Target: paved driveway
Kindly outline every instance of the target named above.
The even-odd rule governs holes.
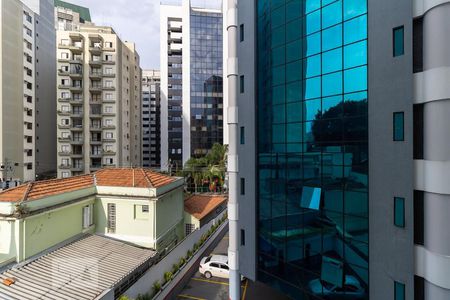
[[[212,277],[211,279],[207,279],[204,277],[197,271],[189,281],[182,291],[177,297],[177,299],[210,300],[229,300],[228,292],[229,286],[227,279]],[[275,291],[264,285],[246,280],[242,282],[241,290],[242,300],[289,300],[289,298],[279,294]],[[227,233],[210,254],[227,254],[228,244],[228,233]]]

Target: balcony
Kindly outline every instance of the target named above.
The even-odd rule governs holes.
[[[102,140],[100,139],[91,139],[90,142],[90,144],[95,145],[100,145],[102,144]]]
[[[69,62],[72,64],[82,64],[83,62],[83,61],[82,57],[73,57]]]
[[[92,171],[96,171],[101,169],[103,167],[100,165],[90,165],[90,170]]]
[[[92,79],[101,79],[103,75],[103,73],[101,72],[90,72],[89,77]]]
[[[83,126],[81,125],[72,125],[70,128],[71,131],[76,131],[78,132],[83,131]]]
[[[114,99],[107,99],[105,98],[101,101],[104,103],[114,103],[117,101]]]
[[[91,93],[101,93],[103,90],[101,86],[90,86],[90,88],[89,89]]]
[[[116,141],[116,139],[112,138],[102,138],[102,142],[111,143],[117,142]]]
[[[58,141],[61,142],[69,142],[71,141],[71,137],[70,135],[66,137],[58,137]]]
[[[58,124],[58,128],[61,129],[70,129],[70,125],[68,124]]]
[[[70,72],[68,71],[66,71],[62,69],[58,69],[58,75],[61,76],[69,76],[70,74]]]
[[[100,60],[90,60],[89,63],[90,65],[95,66],[100,66],[102,65],[102,61]]]
[[[114,78],[116,76],[115,73],[103,73],[103,77],[108,78]]]
[[[93,158],[100,158],[102,157],[102,153],[100,152],[93,152],[95,153],[90,153],[90,157]]]
[[[70,38],[74,41],[82,41],[84,38],[82,34],[74,32],[70,32],[69,35]]]
[[[114,125],[108,125],[104,124],[103,126],[102,124],[102,129],[114,129],[117,127]]]
[[[103,50],[103,47],[100,45],[92,45],[89,47],[89,51],[94,54],[101,54]]]
[[[74,92],[81,92],[82,90],[82,86],[70,86],[69,89]]]
[[[70,113],[70,117],[75,118],[82,118],[83,116],[83,111],[73,111]]]
[[[90,127],[90,131],[95,131],[99,132],[103,130],[101,126],[95,126],[91,125]]]
[[[79,99],[71,99],[69,100],[70,104],[79,104],[77,105],[83,104],[83,99],[81,98],[77,98]]]
[[[58,98],[58,101],[61,102],[68,102],[72,100],[72,98],[68,97],[66,98]]]
[[[69,76],[73,79],[81,79],[83,77],[83,73],[80,71],[71,71],[69,74]]]
[[[61,110],[57,110],[58,115],[62,116],[66,116],[70,115],[71,112],[69,111]]]
[[[63,63],[68,63],[70,60],[70,58],[58,58],[58,62]]]
[[[115,156],[116,154],[116,152],[111,150],[106,151],[105,149],[103,152],[102,152],[104,156]]]
[[[103,90],[106,91],[115,91],[115,87],[113,86],[103,86]]]
[[[59,169],[61,169],[66,170],[71,168],[71,165],[61,164],[60,166],[59,164]]]
[[[116,113],[114,112],[103,112],[103,116],[116,116]]]
[[[69,151],[62,151],[57,153],[59,154],[57,155],[62,156],[70,156],[71,154],[71,152]]]
[[[115,63],[115,61],[111,60],[103,60],[103,64],[110,65],[114,65]]]
[[[59,87],[57,88],[62,89],[70,89],[72,86],[68,84],[61,84],[57,86]]]
[[[71,139],[70,144],[75,145],[83,145],[83,140],[81,139],[77,139],[79,140],[72,140]]]
[[[100,99],[95,99],[91,98],[89,102],[91,104],[102,104],[102,100]]]
[[[116,164],[113,164],[105,163],[104,162],[103,167],[107,168],[110,167],[111,168],[112,167],[116,167]]]
[[[71,171],[76,171],[74,172],[79,171],[83,171],[84,169],[85,168],[81,165],[75,165],[70,168]]]
[[[84,155],[84,153],[82,152],[71,152],[70,155],[72,158],[82,158]]]

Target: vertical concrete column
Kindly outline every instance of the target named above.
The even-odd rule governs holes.
[[[228,94],[227,121],[229,128],[228,168],[229,186],[228,219],[229,217],[229,240],[228,259],[230,271],[229,286],[229,294],[230,300],[240,300],[240,281],[239,266],[238,237],[239,233],[238,224],[238,158],[237,150],[238,138],[238,116],[237,93],[238,70],[237,47],[237,0],[228,0],[228,8],[226,14],[227,21],[228,43],[227,74],[228,82]]]

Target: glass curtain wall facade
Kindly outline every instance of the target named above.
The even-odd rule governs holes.
[[[190,33],[191,53],[191,101],[190,105],[191,117],[191,157],[197,157],[204,156],[212,147],[213,143],[223,143],[223,77],[222,14],[218,13],[191,11]]]
[[[258,245],[258,279],[281,290],[296,299],[368,299],[368,117],[367,76],[367,0],[257,0],[257,112],[258,142],[257,149]]]

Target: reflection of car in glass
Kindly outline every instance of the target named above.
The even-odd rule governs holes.
[[[341,300],[348,299],[364,299],[365,293],[364,288],[360,284],[357,278],[350,275],[346,275],[344,285],[343,287],[339,287],[335,285],[326,282],[319,279],[315,279],[309,282],[309,288],[314,295],[319,295],[328,299],[337,299]]]

